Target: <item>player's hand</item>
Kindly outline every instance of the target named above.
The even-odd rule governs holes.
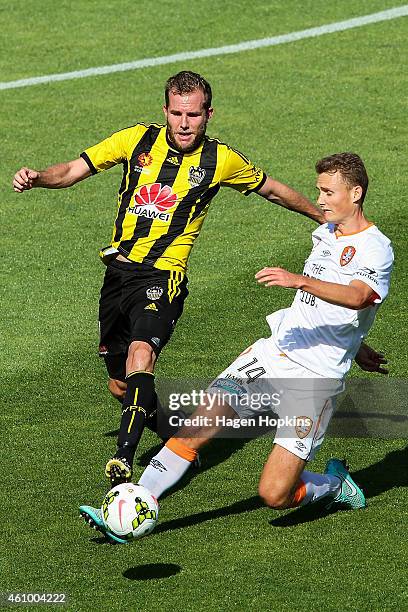
[[[257,282],[266,286],[279,286],[287,288],[299,288],[303,279],[302,275],[291,273],[284,269],[275,267],[265,267],[258,272],[255,276]]]
[[[377,372],[383,374],[388,374],[388,370],[382,366],[388,363],[383,353],[376,351],[366,344],[362,343],[355,357],[355,361],[363,371]]]
[[[13,188],[15,192],[20,193],[26,190],[29,190],[33,188],[40,175],[38,171],[24,167],[23,167],[14,175],[13,184]]]

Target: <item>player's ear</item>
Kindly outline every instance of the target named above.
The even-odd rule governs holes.
[[[163,108],[163,112],[166,118],[167,118],[168,110],[166,106],[167,105],[163,105],[162,110]]]
[[[212,107],[208,109],[207,110],[207,120],[211,119],[214,113],[214,109]]]
[[[356,203],[360,201],[362,196],[362,193],[363,191],[361,186],[357,185],[358,186],[353,187],[353,202]]]

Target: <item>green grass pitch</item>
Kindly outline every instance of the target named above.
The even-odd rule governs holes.
[[[204,470],[191,475],[189,484],[162,500],[160,524],[151,536],[128,546],[109,546],[84,527],[77,514],[80,503],[98,503],[107,489],[102,468],[114,448],[120,410],[107,391],[105,371],[97,356],[97,302],[103,271],[96,252],[109,242],[121,169],[117,168],[65,191],[36,190],[19,196],[11,190],[12,175],[22,164],[38,168],[75,157],[85,148],[118,129],[141,121],[161,121],[162,89],[167,76],[185,68],[203,73],[213,85],[215,114],[207,132],[240,149],[273,176],[314,197],[314,162],[325,154],[353,149],[364,158],[371,180],[365,211],[394,242],[396,263],[391,294],[378,316],[369,341],[388,354],[391,378],[405,379],[408,365],[406,334],[407,307],[406,184],[406,19],[402,18],[325,36],[239,54],[0,92],[2,254],[0,259],[2,304],[0,365],[2,376],[1,442],[2,492],[1,496],[2,554],[0,591],[68,593],[68,608],[75,611],[232,610],[403,610],[408,608],[406,581],[407,449],[404,439],[328,438],[312,467],[320,471],[330,456],[346,456],[369,498],[367,510],[322,516],[313,509],[279,512],[262,507],[256,495],[259,473],[270,449],[270,439],[217,443],[204,452]],[[402,5],[398,0],[314,1],[227,1],[134,3],[89,0],[10,3],[0,2],[3,30],[0,45],[0,82],[234,43],[305,29]],[[266,290],[254,283],[254,273],[266,263],[300,271],[310,244],[311,222],[252,196],[246,199],[225,188],[216,198],[190,260],[190,293],[183,317],[157,368],[158,377],[210,377],[217,374],[250,342],[267,333],[265,315],[290,303],[292,293],[280,289]],[[136,470],[139,474],[157,447],[157,438],[147,431],[139,449]],[[366,376],[353,367],[352,376]],[[390,399],[390,412],[399,412]]]

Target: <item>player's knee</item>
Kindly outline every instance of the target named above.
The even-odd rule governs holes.
[[[258,489],[259,495],[265,504],[269,507],[275,509],[282,509],[287,508],[290,504],[290,489],[283,484],[277,483],[268,485],[261,482]]]
[[[118,380],[110,378],[109,377],[108,384],[108,388],[110,392],[116,400],[123,401],[125,394],[127,386],[123,381]]]
[[[141,341],[133,341],[129,347],[126,365],[127,374],[132,371],[142,370],[152,372],[154,367],[156,356],[152,348],[148,343]]]

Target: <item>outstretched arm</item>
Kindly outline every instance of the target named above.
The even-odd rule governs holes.
[[[282,183],[269,177],[267,177],[266,181],[256,193],[268,200],[286,208],[307,216],[320,224],[324,223],[325,220],[321,210],[302,194]]]
[[[371,305],[378,296],[368,284],[358,280],[354,280],[348,285],[344,285],[320,280],[299,274],[293,274],[282,268],[262,268],[255,276],[258,282],[267,286],[278,286],[289,288],[300,289],[329,303],[356,310],[359,310]]]
[[[88,165],[82,157],[69,162],[61,163],[52,166],[40,171],[23,167],[15,174],[13,181],[13,190],[18,193],[37,187],[55,189],[69,187],[82,180],[88,177],[92,174]]]

